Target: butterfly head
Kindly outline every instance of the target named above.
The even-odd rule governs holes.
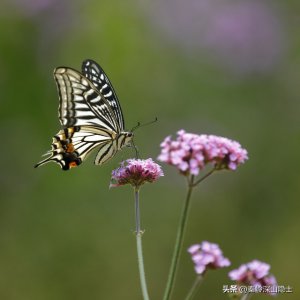
[[[124,142],[121,147],[127,146],[128,147],[134,148],[135,153],[135,157],[137,158],[139,157],[139,153],[137,148],[135,144],[133,139],[134,137],[134,133],[131,131],[127,132],[123,132],[120,134],[124,136]]]
[[[123,137],[123,141],[121,147],[127,146],[131,146],[132,144],[134,135],[133,132],[129,131],[130,132],[122,132],[121,134]]]

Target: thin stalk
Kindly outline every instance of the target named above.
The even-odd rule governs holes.
[[[136,231],[135,231],[137,235],[140,234],[142,234],[140,227],[140,215],[139,198],[139,189],[137,188],[136,187],[134,191],[135,195],[135,215],[136,227]]]
[[[249,300],[251,296],[251,294],[247,293],[246,293],[239,299],[242,300]]]
[[[212,174],[216,169],[214,168],[211,170],[206,174],[194,183],[193,186],[196,186],[197,185]]]
[[[180,219],[177,234],[171,265],[169,272],[168,279],[165,291],[163,300],[169,300],[171,296],[173,289],[177,270],[179,262],[179,259],[182,248],[183,243],[183,239],[187,222],[187,218],[189,209],[192,192],[194,185],[194,176],[192,175],[189,181],[187,194],[186,199],[184,203]]]
[[[187,296],[185,299],[186,300],[192,300],[196,294],[197,292],[203,277],[201,276],[197,276],[194,282],[192,287]]]
[[[140,281],[143,298],[145,300],[149,300],[149,298],[146,281],[145,275],[144,264],[142,248],[142,235],[143,233],[140,228],[140,219],[139,198],[139,190],[137,187],[134,191],[135,197],[135,209],[136,229],[136,236],[137,248],[138,262]]]

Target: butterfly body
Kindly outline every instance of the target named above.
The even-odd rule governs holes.
[[[82,66],[82,74],[71,68],[61,67],[54,69],[54,76],[58,89],[60,102],[58,111],[60,123],[64,127],[53,137],[52,148],[48,153],[50,156],[44,160],[38,163],[35,167],[42,165],[51,161],[58,163],[63,170],[68,170],[73,167],[79,166],[87,156],[94,148],[98,148],[98,153],[95,160],[95,164],[100,165],[104,163],[114,156],[119,150],[132,143],[133,133],[124,130],[124,121],[122,111],[117,97],[107,76],[98,64],[91,60],[85,60]]]

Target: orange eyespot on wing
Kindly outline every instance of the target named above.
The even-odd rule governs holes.
[[[78,164],[74,161],[69,163],[69,168],[73,168],[78,166]]]

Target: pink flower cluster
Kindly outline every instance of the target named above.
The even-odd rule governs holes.
[[[200,275],[205,273],[207,269],[216,269],[226,267],[230,265],[229,259],[224,257],[222,252],[218,245],[204,240],[201,244],[196,244],[189,247],[188,251],[191,255],[193,261],[195,265],[195,269],[196,273]]]
[[[129,159],[126,161],[121,163],[120,167],[112,171],[112,182],[110,187],[114,187],[121,186],[126,184],[130,184],[135,187],[138,187],[147,182],[151,183],[157,180],[159,177],[164,175],[161,167],[150,158],[145,160],[137,159]]]
[[[241,147],[241,145],[237,142],[226,138],[213,135],[199,135],[185,132],[184,130],[177,131],[177,138],[174,142],[169,135],[161,144],[161,152],[157,159],[161,161],[177,167],[182,174],[187,175],[191,174],[194,175],[198,175],[200,171],[208,164],[212,164],[217,169],[224,169],[235,170],[240,164],[245,162],[248,158],[247,151]]]
[[[272,292],[272,286],[276,286],[277,284],[276,280],[274,276],[269,274],[270,265],[265,263],[258,260],[254,260],[248,263],[243,264],[237,269],[230,271],[228,275],[229,275],[230,279],[234,280],[241,284],[250,285],[256,287],[267,287],[271,289],[267,292],[270,294],[275,294],[275,292]]]

